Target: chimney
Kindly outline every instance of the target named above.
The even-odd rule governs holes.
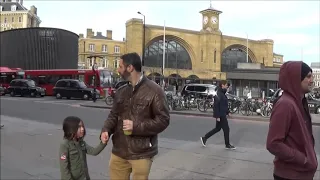
[[[35,6],[31,6],[30,9],[31,13],[37,15],[37,8]]]
[[[84,38],[84,34],[80,33],[82,34],[79,34],[79,38]]]
[[[103,37],[102,32],[97,32],[97,36],[100,37],[102,37],[102,35]]]
[[[92,29],[87,29],[87,36],[86,34],[87,38],[92,38],[94,35],[94,31],[93,33]]]
[[[113,40],[112,39],[112,30],[107,30],[107,39]]]

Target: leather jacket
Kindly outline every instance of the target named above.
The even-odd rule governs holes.
[[[112,135],[113,146],[112,153],[124,159],[130,160],[150,158],[158,154],[158,139],[157,135],[163,131],[168,127],[170,119],[169,110],[164,92],[159,85],[143,76],[140,82],[134,88],[130,84],[123,86],[117,90],[114,100],[114,104],[102,129],[102,132],[108,132],[109,136]],[[128,119],[133,121],[133,130],[131,135],[125,135],[123,131],[123,120]]]

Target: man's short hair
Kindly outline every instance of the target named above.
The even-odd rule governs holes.
[[[134,53],[129,53],[125,54],[120,57],[123,61],[124,65],[127,66],[132,65],[134,67],[135,71],[140,72],[141,72],[142,66],[141,58],[140,57],[137,53],[133,52]]]
[[[225,80],[221,80],[219,84],[220,87],[222,87],[222,85],[226,85],[227,83],[227,81]]]

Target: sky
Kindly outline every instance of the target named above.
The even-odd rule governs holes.
[[[223,12],[220,16],[220,29],[224,35],[246,38],[247,34],[249,39],[257,40],[264,39],[274,39],[274,52],[284,55],[284,61],[295,60],[302,60],[309,64],[312,62],[320,62],[320,1],[316,0],[310,1],[275,1],[270,0],[266,1],[212,1],[212,7]],[[25,0],[23,5],[28,8],[32,5],[36,6],[38,10],[38,15],[42,21],[40,27],[49,27],[60,28],[68,30],[78,34],[82,33],[86,35],[86,28],[92,28],[94,32],[100,31],[104,36],[107,29],[113,31],[113,39],[118,40],[125,38],[125,22],[132,18],[143,18],[137,12],[139,11],[146,16],[146,24],[159,25],[163,25],[165,20],[166,26],[199,31],[202,27],[202,16],[199,11],[206,9],[210,6],[210,1],[146,1],[96,1],[92,0],[84,1],[61,1],[39,0],[37,1]]]

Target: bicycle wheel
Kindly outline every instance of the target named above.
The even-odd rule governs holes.
[[[233,114],[238,111],[239,105],[237,103],[239,102],[233,101],[229,103],[229,110],[231,114]]]
[[[260,113],[262,117],[265,117],[266,112],[264,111],[266,111],[266,107],[268,106],[264,105],[261,107],[261,113]]]
[[[110,96],[108,96],[105,100],[106,104],[108,105],[112,105],[113,103],[113,98]]]
[[[272,106],[267,106],[265,112],[265,117],[270,117],[271,115],[272,110]]]
[[[198,110],[201,112],[206,112],[205,104],[207,104],[205,102],[207,101],[203,100],[199,102],[198,105]]]
[[[247,116],[249,116],[251,113],[250,107],[248,103],[243,103],[240,107],[241,114]]]

